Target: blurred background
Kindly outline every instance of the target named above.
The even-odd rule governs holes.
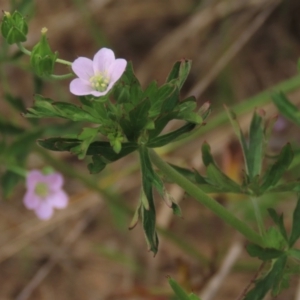
[[[51,220],[43,222],[23,206],[22,199],[25,192],[24,181],[15,186],[6,199],[0,199],[0,300],[95,299],[174,299],[166,277],[172,276],[189,291],[203,296],[203,300],[215,299],[225,300],[236,299],[250,281],[259,266],[258,260],[248,258],[242,238],[206,209],[185,195],[181,189],[170,184],[168,190],[182,207],[183,218],[172,216],[171,210],[157,197],[156,201],[158,230],[160,241],[159,251],[155,258],[148,250],[140,224],[129,232],[128,227],[140,193],[140,176],[135,153],[111,165],[98,175],[89,175],[85,162],[67,153],[55,153],[32,146],[24,164],[28,170],[51,166],[64,174],[66,181],[65,188],[71,199],[67,209],[57,212]],[[159,150],[167,161],[202,172],[201,145],[205,140],[211,145],[212,151],[224,171],[235,180],[240,181],[243,168],[241,151],[229,123],[215,121],[223,110],[223,103],[236,110],[242,127],[246,132],[255,107],[264,108],[269,117],[279,114],[264,93],[261,98],[252,97],[279,83],[297,75],[297,65],[300,49],[300,0],[143,0],[62,0],[58,1],[0,0],[1,11],[12,11],[17,9],[27,16],[29,24],[29,34],[24,46],[29,50],[38,42],[42,27],[48,27],[48,40],[53,50],[59,52],[59,58],[71,61],[80,56],[91,57],[103,46],[113,49],[117,57],[132,61],[136,75],[144,87],[153,80],[163,84],[174,62],[184,57],[193,61],[192,69],[183,90],[183,96],[194,95],[199,105],[211,101],[213,112],[202,135],[185,144]],[[66,101],[78,104],[78,100],[68,92],[69,80],[40,82],[30,71],[27,57],[19,56],[16,46],[9,47],[1,38],[0,93],[0,114],[28,131],[34,131],[39,125],[28,121],[7,101],[8,95],[19,99],[27,107],[32,106],[34,93],[38,92],[57,101]],[[288,122],[280,117],[275,127],[268,151],[275,154],[288,140],[297,146],[300,141],[298,131]],[[236,195],[214,195],[218,200],[242,218],[255,225],[249,200]],[[263,207],[275,206],[285,214],[287,220],[291,220],[290,209],[294,205],[295,195],[286,194],[280,198],[275,197],[260,199]],[[299,299],[298,278],[293,278],[291,288],[276,299]],[[294,87],[288,97],[295,103],[300,103],[300,90]],[[62,124],[61,119],[42,120],[39,124]],[[57,66],[56,73],[62,74],[70,72],[65,66]],[[291,171],[291,178],[297,177],[297,164]]]

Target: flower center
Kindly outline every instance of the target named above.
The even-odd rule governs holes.
[[[47,196],[49,193],[49,189],[47,184],[42,182],[40,182],[36,184],[35,189],[35,194],[43,198],[47,197]]]
[[[90,81],[92,87],[97,91],[102,92],[106,91],[107,88],[109,83],[109,78],[102,73],[103,74],[97,74],[91,77],[89,81]]]

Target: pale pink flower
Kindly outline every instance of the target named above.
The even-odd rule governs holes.
[[[54,208],[61,209],[66,207],[68,203],[68,196],[62,189],[63,183],[64,181],[62,175],[59,173],[54,173],[45,175],[41,172],[37,170],[33,170],[27,173],[26,182],[27,191],[24,197],[23,202],[27,209],[34,210],[38,218],[44,220],[50,219],[53,216]]]
[[[75,95],[79,96],[86,95],[92,95],[96,97],[102,96],[108,93],[108,92],[122,75],[124,73],[127,63],[125,59],[116,59],[113,51],[106,48],[102,48],[97,52],[92,60],[84,57],[80,57],[75,60],[72,64],[72,68],[74,73],[79,77],[72,80],[70,84],[70,92]]]

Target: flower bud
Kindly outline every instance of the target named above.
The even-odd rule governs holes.
[[[25,20],[25,19],[19,12],[15,11],[12,15],[8,12],[4,12],[4,16],[2,20],[1,26],[1,30],[2,36],[7,40],[8,44],[12,44],[26,41],[26,36],[28,32],[28,26]]]
[[[41,32],[42,34],[40,41],[35,45],[32,51],[30,59],[30,63],[34,71],[38,76],[45,77],[50,76],[53,72],[54,66],[58,55],[57,53],[53,53],[51,49],[47,40],[46,35],[47,29],[43,28]]]

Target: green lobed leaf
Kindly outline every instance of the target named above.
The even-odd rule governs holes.
[[[142,181],[143,191],[147,199],[147,207],[144,205],[141,206],[141,215],[143,227],[146,238],[147,243],[149,247],[149,250],[156,254],[158,250],[158,239],[156,231],[156,213],[154,204],[153,193],[152,187],[154,182],[156,179],[149,156],[148,149],[144,146],[140,146],[139,150],[141,167],[142,177]]]
[[[247,160],[249,176],[250,178],[254,178],[255,176],[260,174],[261,170],[262,162],[264,154],[263,152],[264,138],[264,130],[262,117],[255,112],[254,112],[251,123],[250,127],[249,138],[249,145],[247,153]]]
[[[176,62],[173,67],[170,73],[167,78],[166,82],[173,82],[177,85],[178,85],[179,90],[181,89],[185,81],[186,80],[191,68],[191,61],[189,60],[183,59],[181,60]]]
[[[292,229],[291,234],[289,240],[289,247],[292,247],[300,236],[300,194],[298,194],[298,198],[297,203],[295,209],[293,213],[293,218]]]
[[[91,174],[95,174],[100,172],[106,167],[106,163],[103,160],[100,155],[93,155],[92,158],[92,162],[88,164],[88,168]]]
[[[141,100],[143,93],[142,89],[139,82],[134,73],[132,62],[127,62],[127,64],[126,69],[121,78],[117,83],[114,88],[114,90],[118,88],[119,96],[116,92],[114,95],[115,96],[118,103],[130,102],[134,104],[134,105],[138,104]],[[126,90],[126,95],[122,94],[122,89]]]
[[[71,152],[77,155],[79,159],[83,159],[85,156],[88,149],[90,145],[97,135],[98,133],[98,128],[83,128],[82,132],[78,135],[78,139],[83,142],[78,145],[70,149]]]
[[[227,185],[223,187],[214,185],[205,177],[204,177],[195,170],[194,171],[194,172],[185,168],[179,167],[175,165],[170,164],[175,170],[197,185],[203,192],[208,193],[227,193],[232,192],[232,188],[231,190]],[[242,191],[239,186],[239,190],[233,189],[237,191],[237,193],[241,193],[244,191]]]
[[[176,119],[177,112],[173,111],[159,116],[154,122],[154,128],[153,130],[149,130],[148,133],[149,139],[151,139],[159,135],[165,127],[171,120]]]
[[[161,106],[160,113],[163,114],[167,112],[173,111],[173,110],[177,105],[179,102],[179,90],[177,86],[175,86],[171,85],[172,89],[170,94],[167,96],[161,99]],[[157,102],[159,101],[158,99]]]
[[[149,99],[147,98],[146,98],[137,105],[134,109],[129,112],[130,125],[131,129],[131,133],[129,135],[127,132],[127,136],[132,136],[135,141],[137,140],[140,135],[141,131],[144,129],[148,122],[148,115],[151,104]]]
[[[211,150],[210,145],[206,142],[204,142],[202,146],[202,159],[205,166],[207,167],[211,164],[215,164],[213,157],[211,154]]]
[[[192,130],[195,128],[195,124],[189,123],[188,123],[176,130],[171,132],[154,138],[149,140],[147,143],[147,146],[151,148],[155,148],[164,146],[174,141],[180,136],[183,134]]]
[[[276,184],[281,178],[290,165],[293,159],[293,152],[290,144],[286,144],[283,148],[280,153],[276,162],[267,170],[262,179],[262,183],[260,189],[262,193],[271,187],[276,185]]]
[[[266,248],[274,248],[280,250],[284,249],[287,245],[287,241],[285,239],[282,235],[280,231],[275,227],[271,226],[266,232],[264,236],[265,244]]]
[[[282,264],[280,269],[280,265],[277,271],[277,273],[274,277],[274,281],[273,283],[271,296],[275,297],[280,294],[281,291],[289,287],[290,275],[286,272],[285,267],[287,259],[287,256],[285,255],[278,259],[280,260],[281,259],[282,260],[281,264]]]
[[[32,118],[56,117],[60,117],[74,121],[84,121],[101,124],[102,120],[94,117],[89,113],[85,111],[81,108],[73,104],[65,102],[54,102],[51,98],[46,98],[40,95],[35,95],[35,102],[33,107],[27,109],[27,113],[24,114],[25,117]]]
[[[266,261],[274,259],[279,257],[284,254],[284,251],[273,248],[264,248],[260,246],[253,244],[248,244],[246,248],[248,253],[251,257],[257,257],[261,260]]]
[[[96,141],[90,144],[87,151],[87,155],[100,155],[107,163],[115,161],[131,153],[136,150],[137,150],[138,146],[136,143],[122,143],[122,150],[118,153],[115,152],[109,142]],[[77,139],[57,137],[53,137],[55,138],[51,138],[43,140],[38,140],[38,144],[44,148],[54,151],[70,151],[74,147],[78,146],[82,142]]]
[[[248,292],[244,300],[262,300],[268,292],[270,290],[274,287],[274,283],[278,282],[283,276],[284,275],[284,271],[287,259],[287,255],[281,255],[275,262],[272,266],[271,270],[268,272],[266,276],[262,278],[257,281],[254,288]]]
[[[172,84],[164,84],[151,94],[147,93],[147,98],[149,98],[151,103],[151,107],[149,111],[149,117],[154,118],[152,117],[157,117],[160,113],[169,112],[173,110],[179,100],[179,92],[177,86]],[[168,109],[168,107],[170,108],[172,109]]]

